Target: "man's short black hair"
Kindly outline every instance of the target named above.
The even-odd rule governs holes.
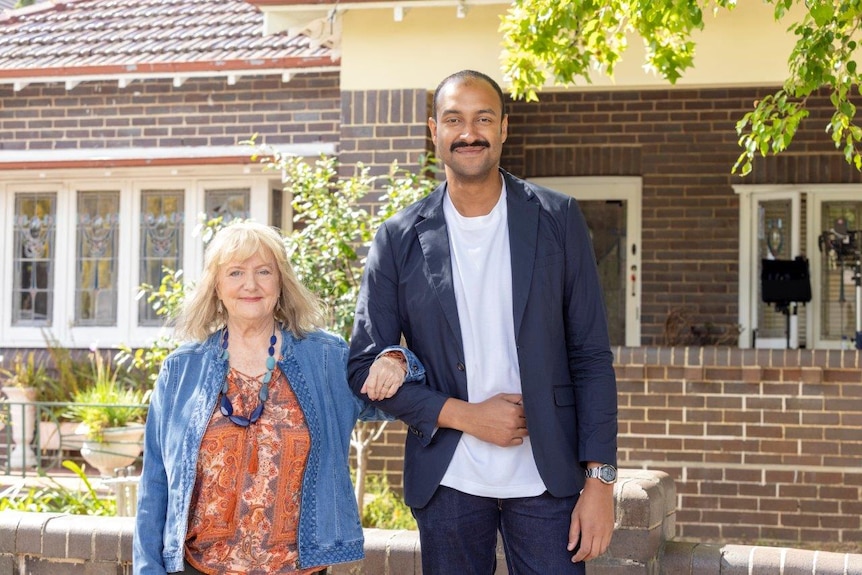
[[[451,75],[442,80],[435,90],[432,107],[432,117],[436,119],[437,115],[437,104],[439,95],[442,89],[450,82],[467,79],[478,79],[484,81],[493,87],[499,97],[501,105],[501,118],[506,116],[506,111],[505,98],[503,92],[498,83],[486,74],[473,70],[462,70]]]

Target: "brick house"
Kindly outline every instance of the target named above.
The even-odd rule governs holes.
[[[603,278],[620,383],[620,465],[664,469],[677,480],[679,536],[707,540],[857,542],[862,534],[862,379],[857,350],[842,350],[842,335],[852,341],[857,319],[852,262],[819,241],[843,217],[852,231],[862,222],[862,177],[835,151],[823,129],[830,114],[828,98],[814,98],[811,114],[786,154],[756,161],[754,173],[743,179],[729,172],[739,152],[734,124],[760,98],[782,82],[791,40],[766,7],[749,3],[706,23],[694,70],[673,88],[642,74],[637,53],[626,58],[613,83],[598,76],[590,86],[545,92],[538,103],[510,102],[510,132],[501,163],[511,172],[575,195],[587,213]],[[68,345],[144,343],[158,331],[158,321],[133,295],[140,282],[156,283],[162,264],[194,271],[203,259],[200,241],[192,234],[197,213],[243,215],[289,228],[290,215],[276,176],[260,171],[237,142],[257,133],[268,143],[308,157],[335,152],[346,167],[361,161],[382,173],[394,159],[410,168],[431,146],[426,126],[432,91],[441,78],[458,69],[475,68],[499,77],[497,21],[507,6],[497,0],[294,2],[287,0],[140,0],[125,7],[98,0],[70,0],[8,13],[0,22],[0,275],[0,348],[44,346],[44,328]],[[802,254],[809,259],[811,300],[788,315],[761,301],[761,259],[791,260]],[[401,428],[395,425],[375,451],[375,465],[400,483]]]

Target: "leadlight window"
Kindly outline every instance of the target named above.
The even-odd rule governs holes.
[[[791,260],[799,253],[793,253],[790,236],[797,224],[793,221],[793,204],[791,198],[761,200],[758,205],[757,222],[757,257],[754,262],[758,267],[758,279],[761,272],[760,263],[761,259],[780,260]],[[762,303],[762,286],[759,280],[756,285],[758,300],[757,338],[770,339],[780,342],[786,341],[787,318],[775,305]],[[804,331],[800,335],[800,341],[804,343]]]
[[[143,190],[141,194],[140,249],[140,281],[156,288],[160,285],[165,269],[177,270],[183,267],[182,253],[183,249],[184,217],[184,190]],[[146,326],[160,325],[164,321],[143,297],[139,303],[139,325]]]
[[[236,218],[245,219],[249,218],[250,212],[250,189],[235,189],[207,190],[205,193],[205,208],[207,216],[210,219],[221,216],[223,225],[227,223]]]
[[[821,335],[822,339],[841,340],[846,347],[854,346],[857,320],[856,297],[856,265],[858,254],[862,249],[862,201],[837,201],[826,201],[822,202],[820,229],[825,231],[841,229],[845,235],[821,235],[821,247],[823,262],[823,272],[820,277],[821,293]]]
[[[15,199],[13,232],[14,239],[12,305],[12,326],[27,326],[50,327],[52,322],[54,299],[54,276],[56,221],[56,206],[57,198],[55,193],[17,193]]]
[[[75,317],[75,326],[112,326],[117,324],[117,285],[119,209],[120,192],[111,191],[80,191],[77,200]]]

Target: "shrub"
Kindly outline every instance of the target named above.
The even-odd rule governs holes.
[[[363,527],[385,529],[398,529],[417,530],[417,525],[410,509],[399,494],[391,490],[385,476],[377,475],[367,476],[367,498],[363,509],[362,522]]]
[[[83,515],[112,516],[116,515],[116,502],[112,499],[99,497],[83,471],[78,465],[70,461],[64,461],[63,466],[77,475],[83,483],[84,490],[80,491],[69,489],[50,477],[41,475],[51,483],[45,486],[25,488],[22,483],[8,488],[0,494],[0,512],[8,510],[32,512],[65,513]]]

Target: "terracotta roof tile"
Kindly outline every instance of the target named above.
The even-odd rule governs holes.
[[[263,37],[263,15],[257,7],[243,0],[55,0],[20,10],[10,11],[0,18],[0,78],[22,77],[131,74],[136,73],[175,73],[220,70],[278,69],[312,67],[337,67],[338,63],[332,59],[333,51],[326,45],[318,46],[303,35],[276,34]]]

